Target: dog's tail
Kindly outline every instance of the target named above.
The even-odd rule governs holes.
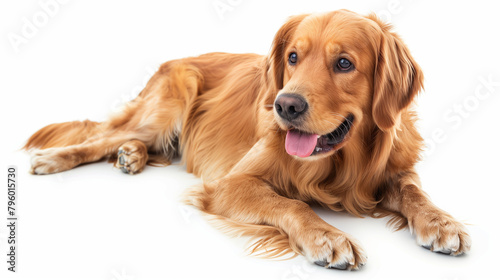
[[[288,235],[281,229],[273,226],[266,225],[245,223],[237,221],[218,215],[208,212],[206,206],[207,193],[210,193],[206,185],[198,185],[187,190],[184,195],[184,203],[194,206],[201,210],[203,215],[207,217],[210,224],[224,233],[232,237],[248,237],[249,245],[247,249],[250,255],[264,258],[279,259],[290,259],[295,257],[300,254],[300,249],[293,246],[289,239]]]
[[[30,137],[25,145],[22,149],[28,150],[33,149],[43,149],[55,147],[63,147],[82,143],[89,138],[99,133],[99,125],[100,123],[87,120],[83,121],[76,121],[61,123],[57,123],[49,125],[39,130]]]

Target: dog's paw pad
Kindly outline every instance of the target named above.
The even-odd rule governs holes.
[[[118,150],[117,155],[117,159],[114,166],[119,169],[126,174],[136,174],[141,172],[144,168],[146,164],[148,159],[148,155],[146,146],[141,142],[137,140],[132,140],[122,145]]]

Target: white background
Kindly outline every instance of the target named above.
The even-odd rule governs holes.
[[[1,169],[4,177],[8,165],[18,165],[18,273],[8,272],[6,263],[7,243],[6,218],[0,218],[0,279],[315,279],[498,279],[498,200],[500,156],[499,140],[500,74],[499,9],[490,1],[470,1],[466,4],[456,1],[355,1],[218,1],[68,1],[47,12],[39,1],[1,1],[0,13]],[[134,176],[122,174],[107,163],[86,165],[57,175],[35,176],[29,174],[29,155],[19,150],[32,133],[49,123],[88,119],[101,121],[121,104],[135,96],[160,63],[172,59],[215,51],[268,53],[275,32],[288,16],[308,12],[322,12],[345,8],[364,14],[375,12],[393,23],[425,72],[425,91],[418,97],[419,127],[429,146],[423,161],[418,166],[424,188],[436,204],[468,224],[473,240],[472,250],[468,255],[455,258],[430,252],[417,246],[408,231],[392,232],[385,227],[386,220],[362,219],[318,209],[320,216],[333,225],[353,235],[362,243],[369,257],[367,265],[359,271],[351,272],[323,269],[309,264],[301,257],[286,261],[263,260],[245,255],[245,240],[229,238],[208,225],[197,211],[180,203],[180,195],[184,189],[201,181],[177,165],[161,168],[147,167],[142,174]],[[0,192],[0,217],[6,217],[6,184]],[[218,13],[214,5],[229,5],[229,10]],[[16,35],[25,39],[17,45],[10,42]],[[488,89],[483,81],[495,81]],[[25,27],[33,23],[36,30]]]

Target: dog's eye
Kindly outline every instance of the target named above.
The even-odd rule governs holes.
[[[348,71],[352,69],[353,67],[353,65],[348,59],[342,58],[340,59],[339,59],[336,66],[338,70],[343,71]]]
[[[298,57],[296,53],[295,52],[291,52],[293,53],[290,53],[288,60],[289,64],[291,65],[295,65],[297,63]]]

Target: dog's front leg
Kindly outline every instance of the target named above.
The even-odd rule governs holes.
[[[304,202],[280,196],[264,181],[251,175],[234,173],[205,187],[212,190],[207,193],[208,197],[204,201],[204,210],[209,213],[220,215],[242,223],[265,225],[270,225],[282,229],[288,236],[291,248],[303,255],[311,261],[322,266],[340,269],[357,269],[367,261],[364,253],[356,241],[343,232],[325,222]]]
[[[415,172],[410,171],[401,174],[390,184],[386,190],[383,201],[381,202],[382,206],[389,209],[400,213],[407,218],[410,231],[416,235],[416,239],[418,244],[433,251],[454,255],[454,256],[462,254],[470,250],[471,243],[471,239],[464,225],[455,219],[449,214],[435,206],[429,199],[427,195],[421,190],[419,177]]]

